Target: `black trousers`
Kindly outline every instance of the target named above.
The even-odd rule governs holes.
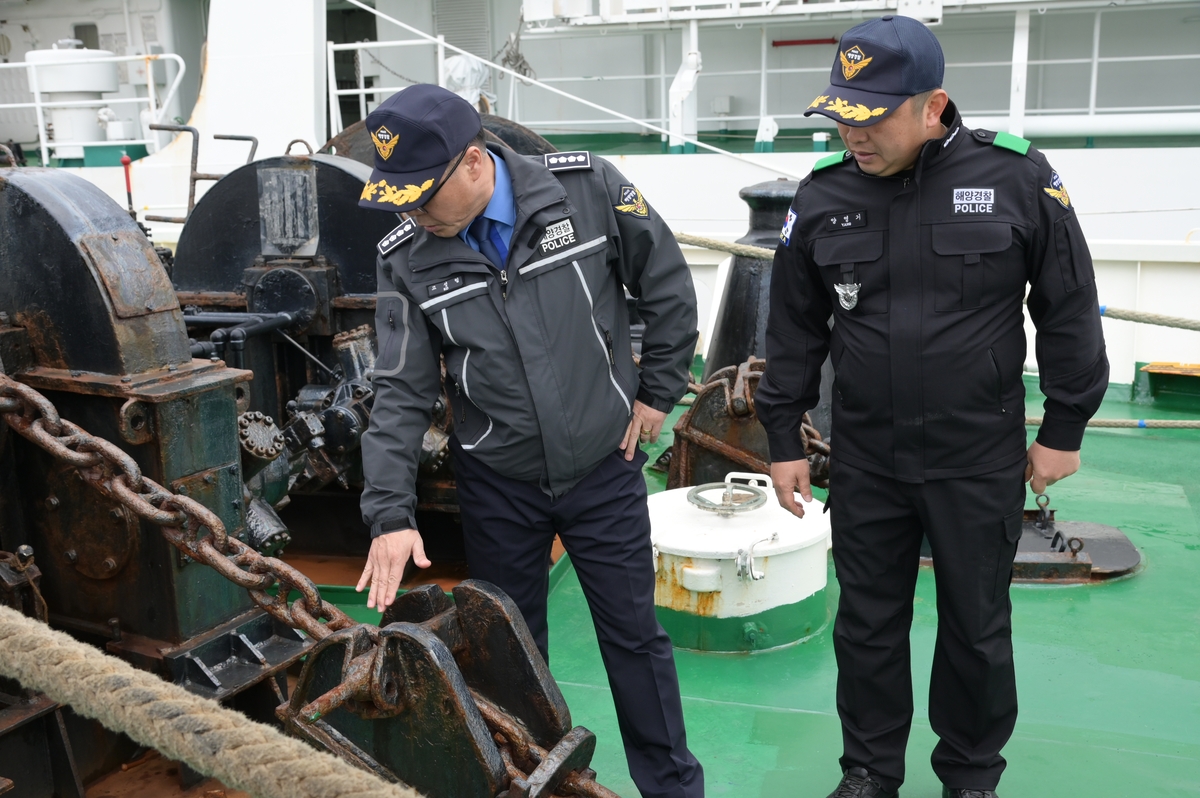
[[[452,444],[452,451],[470,576],[492,582],[510,595],[522,613],[543,656],[548,658],[547,592],[549,559],[554,536],[558,535],[571,558],[590,609],[613,697],[630,773],[644,798],[700,798],[704,793],[702,768],[687,747],[679,687],[670,639],[657,622],[654,607],[654,571],[651,550],[646,488],[641,469],[648,457],[640,450],[631,463],[615,451],[567,494],[553,501],[535,485],[504,477]]]
[[[1011,637],[1010,583],[1025,495],[1023,463],[990,474],[909,484],[876,475],[835,460],[830,499],[834,563],[841,592],[833,636],[838,666],[837,704],[843,730],[842,768],[865,767],[890,791],[897,790],[904,778],[905,752],[913,711],[909,640],[922,534],[929,538],[935,563],[938,627],[929,691],[929,719],[939,741],[931,757],[933,769],[945,786],[957,789],[995,790],[1006,763],[1000,752],[1016,725],[1017,701]]]

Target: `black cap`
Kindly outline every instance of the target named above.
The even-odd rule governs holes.
[[[360,207],[403,213],[423,205],[438,187],[448,166],[480,132],[482,124],[479,114],[471,104],[452,92],[433,84],[419,84],[407,88],[389,97],[367,116],[365,124],[376,150],[374,169],[360,197]]]
[[[819,113],[849,126],[863,127],[875,124],[888,116],[909,97],[941,87],[944,73],[944,56],[938,40],[924,24],[912,18],[888,15],[859,24],[847,31],[841,38],[838,55],[831,72],[831,85],[811,103],[804,116]]]

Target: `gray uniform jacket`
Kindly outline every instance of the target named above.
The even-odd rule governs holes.
[[[475,458],[507,477],[538,484],[550,497],[562,496],[619,446],[635,399],[666,413],[684,393],[697,335],[696,303],[690,272],[669,228],[614,166],[583,152],[531,157],[493,148],[503,158],[511,176],[517,215],[506,268],[500,272],[459,238],[438,238],[406,221],[379,243],[376,322],[378,354],[373,377],[375,396],[370,426],[362,444],[365,485],[360,507],[373,536],[415,526],[416,476],[422,440],[441,386],[439,356],[444,354],[457,440]],[[640,371],[632,359],[625,292],[627,286],[645,323]]]

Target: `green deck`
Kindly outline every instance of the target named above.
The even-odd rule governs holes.
[[[1119,525],[1143,552],[1145,568],[1133,577],[1111,584],[1074,587],[1017,586],[1013,591],[1014,637],[1021,705],[1015,736],[1004,751],[1010,763],[999,792],[1006,798],[1089,795],[1099,798],[1197,795],[1200,791],[1200,431],[1096,430],[1086,434],[1081,472],[1049,491],[1060,517]],[[691,747],[705,767],[708,795],[774,798],[825,796],[837,782],[841,742],[834,701],[835,667],[829,628],[814,640],[788,649],[749,655],[676,654]],[[627,772],[608,686],[580,586],[568,562],[550,597],[551,665],[577,723],[590,727],[600,737],[594,764],[602,783],[630,798],[638,795]],[[913,662],[917,712],[910,744],[905,798],[938,798],[941,789],[927,762],[935,741],[925,711],[936,624],[933,573],[923,569],[918,582],[913,634]],[[1196,418],[1140,404],[1109,399],[1098,414],[1104,417]],[[1029,415],[1041,415],[1041,395],[1030,395]],[[663,475],[647,472],[652,491],[664,488]],[[830,569],[831,610],[836,601],[836,582]]]
[[[1121,527],[1142,551],[1145,565],[1137,575],[1109,584],[1070,587],[1018,586],[1013,589],[1014,633],[1021,711],[1014,737],[1005,750],[1010,765],[1000,786],[1002,798],[1195,796],[1200,794],[1200,430],[1090,430],[1084,443],[1082,471],[1049,491],[1061,519],[1097,521]],[[745,655],[720,655],[676,651],[691,747],[706,768],[707,795],[746,798],[822,798],[836,785],[841,742],[834,701],[835,665],[829,628],[809,642],[781,650]],[[550,603],[551,666],[577,723],[595,731],[599,740],[593,764],[602,783],[628,798],[638,794],[629,778],[608,687],[585,601],[570,562],[564,557],[552,572]],[[934,576],[924,568],[918,582],[912,640],[916,713],[910,744],[905,798],[940,798],[940,787],[927,762],[935,741],[924,709],[936,627]],[[1114,418],[1198,418],[1200,409],[1193,404],[1186,412],[1126,401],[1129,386],[1113,386],[1098,416]],[[346,588],[328,597],[360,620],[377,623],[379,615],[360,606],[365,595]],[[646,469],[651,492],[665,489],[665,475]],[[1028,414],[1041,415],[1042,397],[1031,390]],[[651,461],[671,442],[669,433],[651,449]],[[836,605],[837,587],[830,568],[830,610]],[[665,428],[669,429],[684,409],[676,408]]]

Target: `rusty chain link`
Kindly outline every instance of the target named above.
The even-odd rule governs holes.
[[[55,458],[74,467],[81,478],[100,493],[161,528],[165,538],[183,554],[210,567],[248,592],[255,604],[280,621],[319,641],[335,630],[351,627],[357,623],[335,606],[323,600],[315,584],[296,569],[275,558],[263,556],[243,542],[229,535],[221,519],[207,507],[188,497],[172,493],[143,475],[132,457],[112,443],[91,435],[71,422],[61,418],[53,404],[39,392],[0,373],[0,414],[8,426]],[[293,590],[300,596],[289,605],[287,600]],[[267,592],[278,583],[278,593],[274,597]]]
[[[171,492],[142,474],[135,460],[118,447],[61,418],[53,404],[39,392],[0,373],[0,416],[13,430],[59,460],[73,466],[82,479],[106,497],[131,510],[140,517],[159,526],[166,540],[187,557],[208,566],[247,591],[255,604],[281,622],[319,641],[339,630],[361,625],[376,646],[380,643],[378,627],[359,623],[322,598],[314,581],[278,558],[264,556],[228,533],[220,517],[194,499]],[[520,725],[480,696],[476,696],[478,706],[494,735],[511,778],[526,780],[547,755]],[[571,771],[557,792],[587,798],[620,798],[596,782],[594,770]],[[293,590],[300,595],[289,605],[288,598]],[[279,589],[274,596],[268,592],[276,583]],[[372,715],[364,706],[364,717]]]

